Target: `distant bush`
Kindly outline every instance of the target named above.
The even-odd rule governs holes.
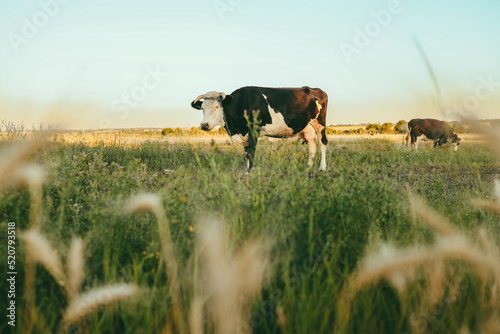
[[[337,130],[336,130],[331,127],[326,127],[325,130],[326,135],[332,135],[337,134]]]
[[[361,128],[358,128],[354,130],[353,130],[356,134],[360,134],[365,133],[365,130],[364,129],[360,127]]]
[[[405,121],[405,120],[401,120],[397,122],[394,128],[395,132],[400,133],[404,133],[408,132],[408,122]]]
[[[161,134],[165,136],[165,135],[170,134],[174,131],[173,130],[172,128],[164,128],[161,132]]]
[[[346,134],[361,134],[365,133],[365,129],[361,127],[360,128],[350,129],[340,130],[336,130],[331,127],[327,127],[326,126],[325,131],[327,135]]]
[[[175,128],[172,132],[172,134],[177,135],[182,135],[184,133],[182,129],[180,128]]]
[[[195,127],[191,127],[189,130],[189,135],[194,136],[200,135],[202,134],[202,130],[199,129],[201,128]]]
[[[368,124],[366,127],[366,131],[367,131],[372,134],[377,133],[381,133],[382,129],[382,126],[379,124]]]
[[[388,134],[394,133],[394,124],[392,123],[383,123],[381,127],[381,133]]]

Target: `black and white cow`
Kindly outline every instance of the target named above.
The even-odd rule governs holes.
[[[297,88],[278,88],[244,87],[238,89],[229,95],[219,92],[211,92],[198,96],[191,104],[193,108],[203,110],[204,117],[201,126],[202,130],[208,131],[219,125],[224,127],[232,139],[242,144],[245,148],[245,155],[247,159],[247,168],[252,170],[258,136],[260,132],[269,137],[290,137],[300,133],[301,138],[308,142],[309,148],[309,157],[308,166],[312,166],[317,148],[316,137],[320,145],[321,157],[320,170],[326,170],[326,148],[328,142],[325,131],[325,127],[328,98],[327,94],[320,89],[307,87]],[[252,113],[257,111],[256,124],[257,133],[250,131],[245,115],[249,115],[248,120],[252,123]]]
[[[437,146],[441,147],[443,144],[447,143],[449,138],[455,145],[454,150],[457,150],[461,140],[456,134],[454,134],[450,127],[446,122],[434,119],[412,119],[408,124],[409,133],[406,137],[406,144],[411,137],[411,148],[414,148],[418,150],[418,138],[422,135],[426,136],[429,139],[434,141],[434,149]]]

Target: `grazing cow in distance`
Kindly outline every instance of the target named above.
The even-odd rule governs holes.
[[[452,143],[456,144],[454,148],[455,152],[457,150],[461,140],[456,134],[454,134],[450,127],[446,122],[434,119],[412,119],[408,124],[409,133],[406,137],[406,143],[408,143],[408,139],[411,138],[411,148],[414,148],[418,150],[418,136],[425,135],[429,139],[434,141],[434,149],[437,146],[441,147],[444,144],[448,142],[450,138]]]
[[[309,145],[309,167],[313,165],[317,147],[316,137],[320,145],[321,155],[320,170],[326,170],[326,150],[328,142],[325,131],[326,116],[328,97],[326,93],[320,89],[307,87],[297,88],[283,88],[241,87],[229,95],[219,92],[211,92],[198,96],[191,104],[193,108],[203,110],[203,120],[201,124],[201,130],[209,131],[218,125],[225,127],[230,137],[244,146],[248,170],[252,170],[258,136],[261,131],[265,136],[284,138],[293,136],[299,133]],[[255,131],[250,131],[251,127]]]

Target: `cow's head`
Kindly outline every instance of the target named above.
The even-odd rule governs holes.
[[[451,142],[455,144],[454,149],[454,151],[457,151],[459,144],[460,146],[461,138],[458,138],[458,137],[455,133],[452,138],[451,136]]]
[[[203,110],[203,120],[200,126],[202,130],[208,131],[212,129],[218,125],[223,126],[225,125],[223,109],[225,106],[229,105],[232,99],[231,95],[227,95],[221,92],[209,92],[199,96],[191,103],[192,108],[199,109]]]

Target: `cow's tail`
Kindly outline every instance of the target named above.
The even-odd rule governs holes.
[[[311,125],[313,127],[315,132],[319,139],[322,135],[322,133],[325,127],[325,126],[319,123],[318,118],[320,115],[323,108],[323,107],[317,98],[316,100],[315,98],[316,108],[316,114],[315,118],[310,120],[308,124],[309,125]]]
[[[322,108],[323,108],[318,99],[315,99],[316,107],[317,105],[316,111],[316,115],[315,119],[317,119],[319,116],[321,112]]]
[[[404,139],[405,141],[406,146],[408,146],[408,144],[410,140],[410,136],[412,128],[412,122],[410,122],[412,121],[408,122],[407,127],[408,125],[408,131]]]

